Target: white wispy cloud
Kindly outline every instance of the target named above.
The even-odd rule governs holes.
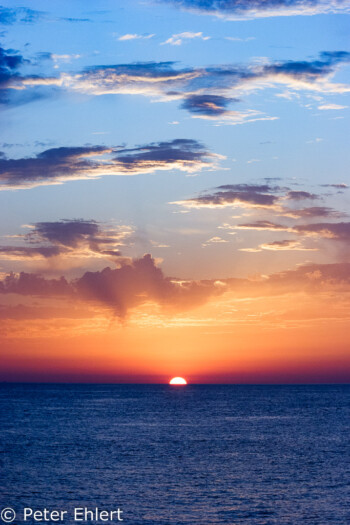
[[[349,106],[336,104],[328,103],[330,104],[323,104],[319,106],[318,107],[319,110],[338,110],[345,109]]]
[[[156,35],[154,34],[149,34],[143,35],[134,33],[134,34],[129,33],[118,37],[117,39],[120,41],[128,41],[132,40],[145,39],[145,40],[153,38]]]
[[[162,45],[167,44],[180,46],[185,41],[196,39],[199,39],[205,41],[210,39],[212,37],[208,36],[203,36],[202,32],[183,32],[178,34],[174,34],[164,42],[162,42]]]

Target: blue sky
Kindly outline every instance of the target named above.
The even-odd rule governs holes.
[[[12,2],[4,3],[5,12],[1,47],[10,55],[24,57],[16,72],[22,79],[8,89],[9,99],[2,105],[1,148],[6,159],[24,159],[54,148],[102,146],[121,149],[178,139],[195,140],[216,157],[209,158],[210,165],[179,169],[174,165],[159,165],[152,171],[103,176],[92,180],[68,180],[59,185],[48,183],[28,189],[11,189],[0,192],[0,232],[3,236],[22,234],[22,225],[64,219],[91,219],[110,225],[126,225],[134,230],[134,239],[123,248],[123,256],[139,256],[149,251],[160,260],[166,274],[190,278],[210,278],[280,270],[286,265],[286,251],[255,254],[240,250],[261,243],[261,233],[256,231],[234,232],[230,237],[221,225],[236,223],[248,213],[244,208],[192,209],[176,204],[223,185],[260,182],[267,178],[280,178],[279,185],[303,189],[319,195],[321,204],[345,213],[348,203],[346,191],[331,193],[320,185],[348,181],[349,56],[335,60],[336,53],[347,51],[349,23],[347,2],[343,2],[337,13],[229,20],[226,12],[221,17],[178,8],[175,2],[117,1],[87,2],[27,2],[28,12],[18,9]],[[91,72],[101,73],[103,67],[126,64],[129,77],[134,63],[142,63],[151,76],[159,74],[151,63],[173,63],[157,67],[172,74],[206,72],[188,83],[174,83],[165,89],[161,86],[154,91],[135,85],[130,77],[122,91],[101,94],[107,85],[91,88]],[[339,248],[332,245],[313,251],[294,250],[288,253],[288,263],[299,264],[308,260],[325,262],[337,257]],[[226,105],[222,113],[213,114],[198,108],[198,99],[190,96],[221,97]],[[238,71],[241,80],[253,72],[253,79],[237,87],[228,76],[222,83],[223,73],[228,69]],[[308,68],[300,83],[289,71],[295,62]],[[3,270],[18,269],[23,262],[5,260],[1,264]],[[316,78],[310,68],[321,66],[321,73]],[[266,239],[274,240],[275,232],[266,232]],[[321,52],[333,53],[332,59],[322,57]],[[216,236],[223,241],[204,244]],[[54,79],[53,85],[44,84],[47,78]],[[87,265],[98,266],[102,261],[93,261]],[[82,85],[79,79],[82,74],[86,77]],[[24,77],[37,80],[25,82]]]

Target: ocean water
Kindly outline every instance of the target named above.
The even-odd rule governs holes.
[[[1,414],[0,418],[1,508],[10,507],[18,513],[14,523],[35,523],[31,519],[23,520],[23,508],[67,510],[63,523],[74,523],[73,508],[122,509],[123,523],[138,525],[158,524],[167,525],[244,524],[251,525],[350,524],[349,492],[350,484],[349,438],[350,434],[350,386],[188,386],[183,388],[155,385],[21,385],[1,384],[0,389]],[[118,523],[114,520],[96,521],[88,523]]]

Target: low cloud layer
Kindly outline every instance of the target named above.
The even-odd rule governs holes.
[[[185,139],[176,139],[171,141],[154,143],[129,149],[116,147],[110,148],[102,146],[68,147],[54,148],[46,150],[34,157],[16,159],[0,158],[0,189],[32,188],[39,185],[58,184],[71,180],[86,179],[95,179],[105,175],[117,175],[121,176],[151,173],[161,170],[168,171],[175,169],[189,173],[200,171],[205,168],[213,168],[219,156],[209,152],[204,146],[195,140]]]
[[[148,254],[141,258],[132,260],[127,263],[123,263],[120,268],[112,269],[108,267],[101,271],[91,272],[86,272],[82,277],[69,282],[63,277],[59,279],[46,279],[36,274],[22,272],[18,275],[12,274],[0,281],[0,294],[12,294],[38,296],[44,298],[65,297],[70,300],[94,302],[110,309],[118,316],[124,317],[130,309],[149,302],[154,302],[174,311],[192,308],[206,301],[211,296],[222,293],[222,288],[213,281],[178,281],[165,277],[161,269],[157,267],[153,258]]]
[[[175,314],[201,305],[213,298],[228,292],[240,297],[266,296],[299,291],[316,293],[335,289],[343,291],[349,290],[350,280],[350,263],[326,264],[308,264],[293,270],[278,273],[259,279],[239,279],[233,278],[221,280],[182,281],[166,277],[148,253],[141,258],[133,260],[117,269],[106,268],[101,271],[87,272],[77,279],[68,282],[64,277],[57,279],[46,279],[39,275],[30,273],[10,274],[0,281],[0,295],[15,294],[19,296],[30,296],[45,299],[67,300],[72,306],[75,302],[100,305],[122,319],[134,308],[150,303],[154,303],[160,306],[169,314]]]
[[[202,14],[212,15],[231,20],[249,19],[280,16],[311,15],[330,13],[348,13],[350,9],[349,2],[345,0],[251,0],[247,1],[237,0],[158,0],[174,6],[183,9]]]

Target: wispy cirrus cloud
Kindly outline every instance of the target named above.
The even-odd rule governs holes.
[[[345,109],[349,106],[337,104],[332,103],[328,103],[326,104],[322,104],[318,106],[318,109],[321,110],[340,110]]]
[[[196,39],[196,40],[200,40],[205,41],[210,40],[211,36],[204,36],[202,32],[193,32],[185,31],[187,32],[177,33],[179,34],[174,34],[169,38],[166,41],[162,42],[162,45],[169,44],[169,45],[178,46],[182,45],[184,42]]]
[[[54,184],[61,184],[70,180],[94,179],[107,175],[122,176],[152,173],[160,170],[164,171],[177,170],[192,174],[207,168],[212,169],[217,163],[221,156],[210,152],[201,144],[197,141],[188,139],[176,139],[171,141],[153,143],[132,148],[96,146],[70,147],[53,148],[44,151],[34,157],[16,159],[0,158],[0,189],[11,189],[30,188],[41,185]]]
[[[154,32],[153,34],[142,34],[132,33],[128,33],[120,36],[117,36],[117,40],[122,41],[142,40],[148,40],[154,37],[155,36]]]
[[[212,15],[231,20],[241,20],[280,16],[312,15],[328,13],[348,13],[350,8],[348,0],[254,0],[247,1],[237,0],[158,0],[165,3],[200,14]]]
[[[58,17],[52,18],[47,12],[36,10],[30,8],[17,6],[15,7],[0,6],[0,24],[5,25],[12,25],[16,23],[25,23],[29,24],[37,22],[43,19],[50,20],[62,21],[71,22],[86,22],[91,20],[86,18],[62,17]]]

